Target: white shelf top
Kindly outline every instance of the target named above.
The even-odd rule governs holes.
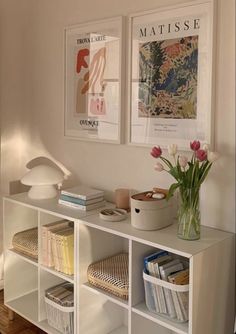
[[[148,310],[146,305],[145,302],[143,302],[139,304],[132,308],[132,311],[136,313],[145,317],[146,318],[159,324],[174,331],[175,333],[182,334],[187,334],[188,332],[188,322],[184,323],[179,323],[167,318],[168,317],[163,317],[153,313]]]
[[[35,324],[38,322],[38,291],[32,291],[32,292],[10,301],[6,301],[5,303],[7,307],[8,307],[29,321]]]
[[[128,327],[124,326],[123,326],[121,327],[120,327],[116,329],[109,333],[110,334],[127,334],[128,332]]]
[[[27,294],[13,300],[9,301],[5,303],[8,307],[20,315],[27,320],[34,324],[38,327],[50,334],[60,334],[60,332],[50,326],[46,320],[39,322],[38,319],[38,291],[34,291],[32,292]]]
[[[111,300],[112,302],[125,308],[128,309],[128,301],[122,300],[122,299],[115,296],[103,290],[99,289],[94,286],[93,286],[88,282],[83,284],[82,285],[82,286],[93,293],[98,294],[105,296],[108,300]]]
[[[150,231],[144,231],[134,228],[131,224],[130,214],[126,220],[118,222],[111,222],[103,220],[102,220],[98,214],[85,217],[80,220],[86,225],[133,240],[139,242],[143,243],[184,256],[188,258],[214,245],[215,244],[233,236],[234,234],[203,226],[201,226],[201,236],[199,240],[191,241],[182,240],[177,237],[177,225],[176,223],[160,230]]]
[[[103,207],[97,209],[86,211],[78,209],[68,207],[64,205],[58,203],[59,196],[55,198],[51,199],[38,200],[34,200],[28,197],[27,193],[22,193],[14,195],[2,197],[5,200],[7,200],[14,203],[18,203],[33,209],[39,209],[44,212],[55,215],[62,218],[70,220],[73,220],[82,218],[86,216],[94,214],[98,212],[103,208],[111,207],[111,203],[105,203],[107,204]]]
[[[38,267],[38,261],[35,259],[31,257],[21,253],[12,248],[8,250],[10,252],[18,256],[22,259]]]
[[[99,213],[102,208],[96,209],[97,210],[85,211],[68,208],[62,205],[58,204],[58,198],[43,200],[33,200],[28,197],[27,193],[22,193],[12,196],[4,197],[4,199],[12,202],[21,204],[31,208],[40,210],[56,216],[71,220],[79,220],[84,224],[119,236],[150,245],[154,247],[163,249],[189,258],[194,255],[215,244],[233,236],[233,233],[223,231],[203,226],[201,226],[201,236],[199,240],[193,241],[187,241],[177,238],[177,225],[175,224],[159,230],[153,231],[142,231],[135,228],[131,225],[130,214],[127,219],[119,222],[111,222],[103,220],[99,217]],[[106,207],[114,207],[114,204],[108,203],[107,202]]]

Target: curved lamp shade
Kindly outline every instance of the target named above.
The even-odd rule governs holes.
[[[59,170],[50,166],[46,165],[39,165],[34,167],[25,175],[21,178],[21,183],[25,185],[32,186],[28,193],[28,196],[33,199],[45,199],[52,198],[57,196],[57,191],[54,185],[60,185],[64,179],[64,174]]]

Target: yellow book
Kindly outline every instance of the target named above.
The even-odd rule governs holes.
[[[60,245],[59,258],[61,254],[61,263],[60,270],[64,273],[69,275],[73,275],[74,273],[74,232],[73,228],[71,228],[66,230],[58,232],[58,234],[60,237]]]
[[[64,272],[64,267],[63,248],[64,248],[63,244],[64,242],[63,237],[64,233],[68,230],[70,231],[74,229],[71,228],[68,228],[61,230],[56,233],[55,234],[55,238],[57,253],[57,268],[55,265],[55,268],[57,271]]]

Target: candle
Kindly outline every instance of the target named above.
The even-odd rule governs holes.
[[[130,207],[130,189],[120,188],[115,190],[115,203],[117,208],[128,210]]]

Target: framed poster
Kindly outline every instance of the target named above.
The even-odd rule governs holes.
[[[122,38],[122,16],[110,19],[89,23],[67,28],[65,31],[65,133],[67,137],[100,142],[120,143],[121,137],[121,72]]]
[[[190,141],[195,139],[212,144],[212,118],[213,54],[213,10],[213,0],[204,2],[198,2],[167,8],[161,8],[155,11],[139,14],[130,15],[129,19],[130,45],[129,64],[130,68],[129,89],[129,108],[130,112],[129,125],[129,143],[137,145],[161,145],[165,147],[172,143],[176,143],[180,149],[188,149]]]

